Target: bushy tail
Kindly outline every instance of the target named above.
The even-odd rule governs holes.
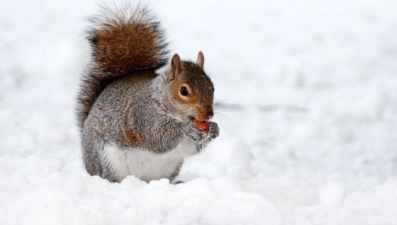
[[[105,7],[102,8],[102,13],[94,16],[89,19],[91,26],[88,31],[88,39],[92,48],[92,60],[83,79],[80,92],[78,96],[78,105],[77,109],[78,121],[78,125],[82,130],[84,122],[88,116],[90,110],[96,99],[104,88],[115,78],[141,70],[155,70],[164,66],[168,60],[167,55],[167,44],[164,37],[164,31],[160,28],[160,24],[145,6],[139,6],[134,7],[130,6],[125,6],[121,9],[111,10]]]

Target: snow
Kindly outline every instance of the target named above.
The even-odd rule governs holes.
[[[133,177],[128,177],[120,183],[110,183],[98,177],[91,177],[84,170],[81,158],[81,150],[74,112],[75,102],[81,72],[88,61],[89,49],[84,37],[85,17],[98,11],[98,1],[74,1],[19,0],[7,2],[0,10],[0,225],[29,224],[173,224],[298,224],[335,224],[358,225],[372,224],[397,225],[397,13],[397,2],[392,0],[368,1],[353,0],[347,1],[337,0],[315,1],[308,0],[252,1],[154,1],[149,4],[163,22],[173,51],[188,59],[195,60],[199,50],[204,52],[206,70],[215,83],[216,99],[220,103],[214,119],[220,125],[220,136],[203,153],[188,160],[182,169],[179,179],[187,182],[172,186],[167,179],[146,183]]]

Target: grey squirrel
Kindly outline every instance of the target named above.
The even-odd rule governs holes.
[[[177,176],[185,158],[197,154],[211,141],[219,135],[218,124],[208,121],[214,116],[213,109],[214,87],[211,80],[204,71],[204,55],[199,51],[197,62],[183,61],[175,53],[169,63],[167,44],[160,23],[145,6],[125,7],[121,10],[111,10],[105,7],[102,13],[91,18],[91,26],[88,31],[88,39],[92,49],[92,58],[83,77],[77,105],[78,125],[81,131],[84,164],[88,174],[99,176],[113,182],[119,182],[129,175],[133,175],[142,180],[149,181],[164,178],[172,180]],[[166,69],[158,75],[156,71],[161,68]],[[208,127],[203,128],[202,124]]]

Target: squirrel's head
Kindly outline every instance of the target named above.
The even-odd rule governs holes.
[[[186,121],[193,118],[200,121],[206,121],[212,118],[214,114],[213,109],[214,87],[212,81],[206,74],[203,69],[204,63],[204,56],[202,52],[199,52],[197,62],[195,63],[187,61],[181,61],[179,55],[175,54],[172,58],[170,68],[167,74],[167,81],[170,89],[172,101],[175,102],[174,107],[178,116],[181,120]]]

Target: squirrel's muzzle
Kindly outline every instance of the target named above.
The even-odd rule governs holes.
[[[204,107],[200,109],[199,109],[195,117],[197,120],[201,121],[205,121],[209,120],[214,117],[213,107],[210,105],[208,105]]]

